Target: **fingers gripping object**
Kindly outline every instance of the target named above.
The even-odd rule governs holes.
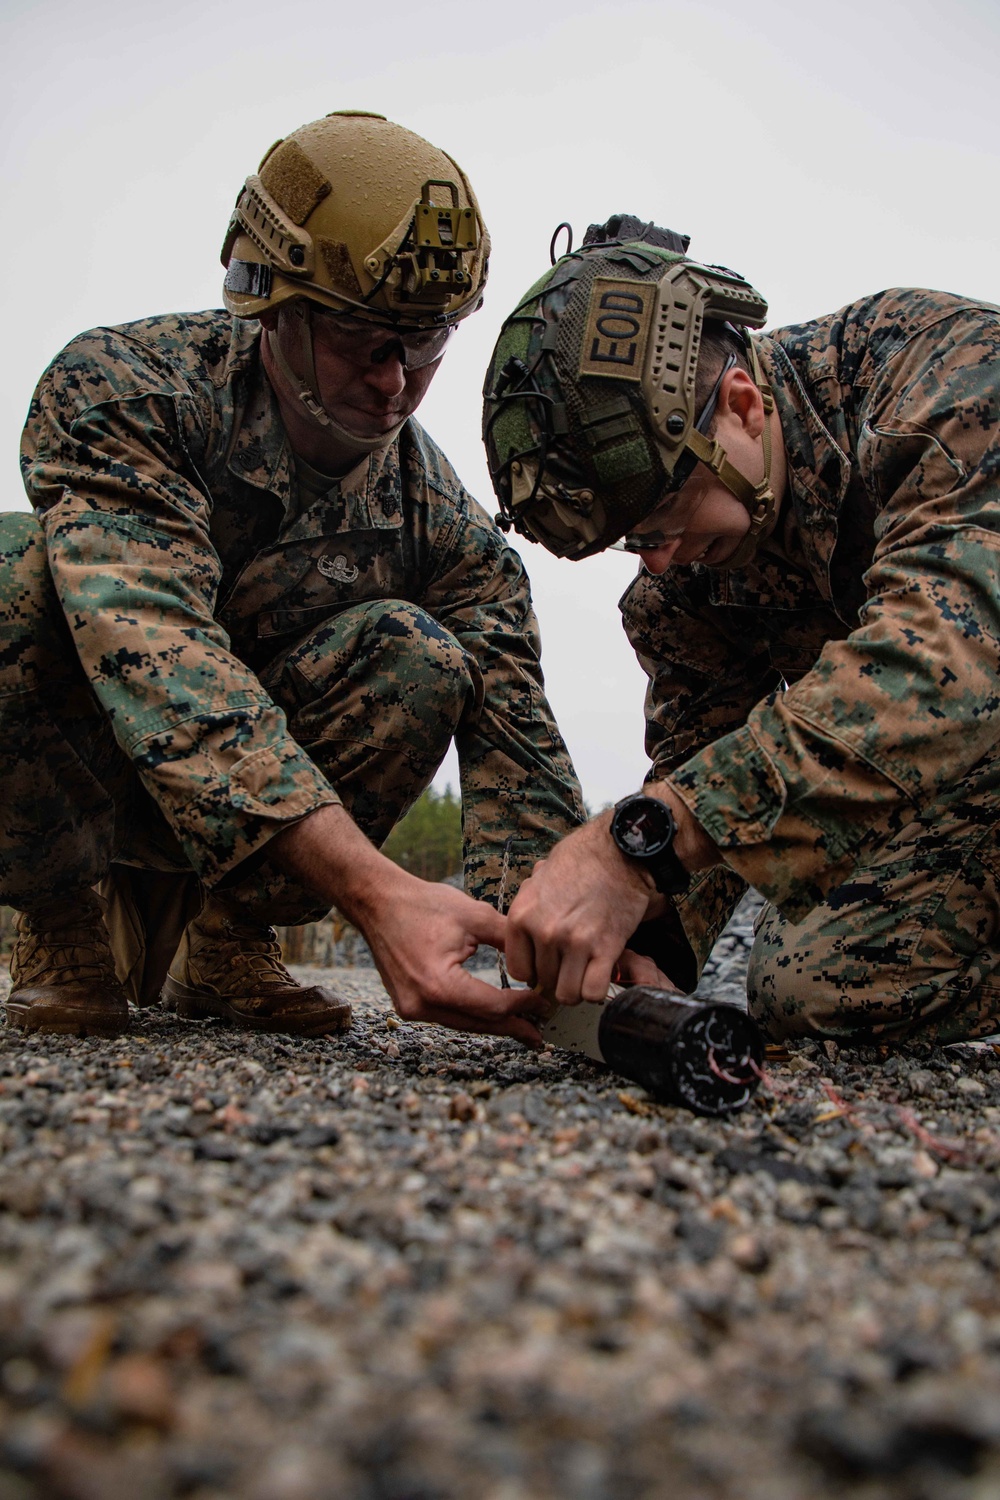
[[[579,250],[566,252],[525,296],[503,326],[484,387],[484,433],[491,475],[501,506],[500,525],[511,526],[559,555],[577,559],[605,548],[626,533],[687,479],[697,462],[705,463],[745,506],[751,517],[750,534],[729,566],[745,563],[774,519],[775,504],[770,485],[770,424],[764,429],[764,478],[756,485],[731,464],[722,446],[707,435],[718,389],[700,412],[696,409],[696,379],[705,321],[725,325],[737,341],[769,414],[773,401],[748,329],[764,325],[767,302],[746,280],[723,267],[700,264],[686,255],[687,239],[622,215],[603,226],[592,227]]]
[[[718,1115],[744,1108],[763,1079],[764,1044],[755,1022],[737,1006],[700,1002],[679,994],[646,986],[619,987],[613,984],[604,1003],[582,1002],[574,1007],[553,1002],[547,1019],[538,1026],[547,1045],[582,1054],[645,1086],[655,1097],[705,1115]],[[510,836],[505,843],[496,904],[502,914],[506,908],[506,890],[512,841]],[[498,964],[502,988],[511,989],[504,955],[498,949]]]

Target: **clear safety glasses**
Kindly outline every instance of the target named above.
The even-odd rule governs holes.
[[[612,545],[612,549],[637,554],[655,547],[678,536],[689,521],[701,500],[701,495],[687,497],[689,503],[685,506],[681,492],[694,472],[698,461],[694,454],[687,450],[680,455],[675,464],[670,485],[665,496],[645,520],[642,533],[629,533]],[[695,426],[700,433],[707,434],[716,411],[722,383],[725,376],[737,363],[736,355],[729,353]]]
[[[453,324],[421,329],[404,329],[351,315],[322,309],[314,305],[310,309],[315,334],[332,353],[357,365],[379,364],[397,356],[404,368],[412,370],[424,368],[441,358],[457,326]]]

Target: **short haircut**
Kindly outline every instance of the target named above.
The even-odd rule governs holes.
[[[750,369],[744,337],[729,324],[715,320],[706,320],[703,326],[695,383],[695,403],[696,419],[700,415],[729,356],[734,355],[738,366],[749,373]],[[709,428],[709,433],[714,432],[716,419],[714,415]]]

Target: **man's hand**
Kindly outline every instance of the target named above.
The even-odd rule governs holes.
[[[678,992],[677,987],[650,957],[636,953],[626,948],[622,954],[612,974],[612,982],[626,986],[639,985]]]
[[[513,1036],[531,1045],[541,1045],[540,1033],[524,1012],[541,1008],[536,996],[490,986],[461,967],[481,942],[504,949],[506,920],[490,907],[449,886],[423,881],[401,869],[376,850],[341,806],[326,806],[275,836],[268,849],[273,861],[335,906],[363,932],[395,1008],[404,1019],[442,1024],[458,1029]]]
[[[562,1003],[604,999],[615,972],[632,982],[661,984],[666,979],[654,965],[625,950],[628,940],[643,921],[663,914],[667,899],[657,892],[652,878],[638,863],[622,856],[610,834],[610,810],[565,837],[535,869],[521,888],[508,913],[507,962],[511,976],[538,987]],[[643,790],[669,803],[679,830],[673,846],[685,867],[693,871],[718,863],[719,853],[708,836],[668,786],[653,783]]]
[[[399,870],[404,880],[398,883],[377,924],[369,927],[365,933],[380,973],[397,1010],[404,1019],[437,1023],[463,1030],[514,1036],[532,1046],[542,1042],[535,1025],[523,1013],[526,1009],[544,1013],[546,1007],[533,994],[491,986],[460,967],[482,942],[503,951],[507,921],[488,904],[476,901],[452,887],[428,883]]]
[[[522,885],[508,913],[506,956],[511,977],[538,987],[562,1003],[604,999],[614,971],[634,930],[663,903],[649,875],[620,855],[609,834],[611,814],[606,812],[567,836],[543,860],[536,863],[532,875]]]

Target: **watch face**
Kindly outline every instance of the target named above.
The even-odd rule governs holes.
[[[670,847],[675,831],[675,822],[669,806],[654,798],[639,795],[616,808],[612,823],[612,830],[615,841],[623,852],[641,860],[653,857]]]

